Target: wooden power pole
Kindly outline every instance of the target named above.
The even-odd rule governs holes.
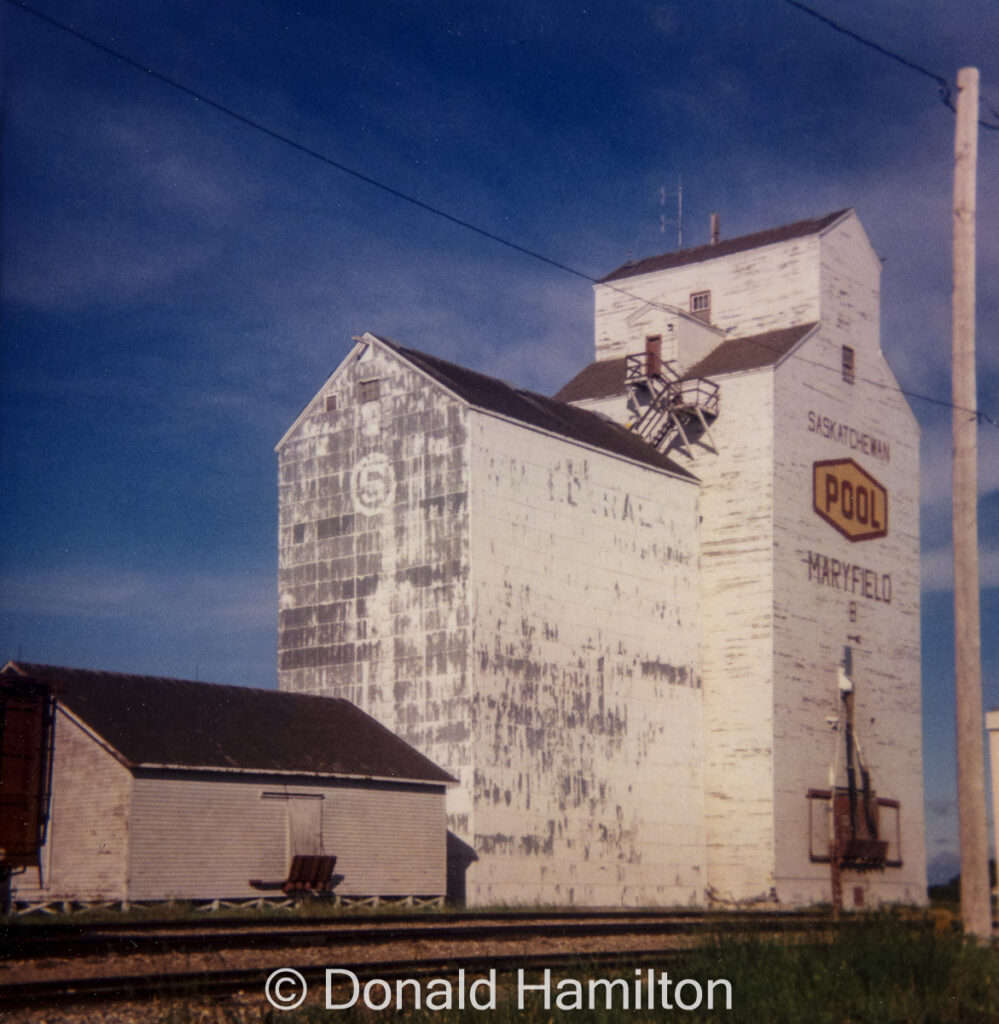
[[[977,68],[965,68],[959,71],[955,147],[953,290],[952,428],[953,432],[953,518],[957,759],[961,874],[961,911],[965,932],[986,941],[992,937],[992,924],[985,795],[980,625],[977,508],[977,436],[978,424],[975,367],[975,245],[977,146],[979,108]]]

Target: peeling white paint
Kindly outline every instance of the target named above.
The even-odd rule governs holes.
[[[721,415],[711,428],[718,453],[702,448],[691,466],[699,485],[469,406],[376,341],[347,358],[280,446],[280,686],[341,696],[357,703],[461,780],[448,797],[448,826],[477,853],[466,878],[469,903],[699,904],[712,897],[796,904],[829,899],[829,866],[809,861],[808,788],[826,786],[836,738],[825,722],[837,710],[836,667],[846,643],[856,649],[858,726],[878,795],[901,801],[903,865],[858,880],[869,902],[925,899],[919,675],[918,428],[879,350],[879,265],[854,214],[847,214],[821,232],[596,288],[596,358],[642,351],[647,331],[664,334],[664,355],[688,366],[721,340],[812,322],[821,325],[791,355],[763,368],[721,377]],[[812,509],[812,462],[849,455],[875,474],[891,495],[889,536],[851,545]],[[864,565],[892,579],[892,600],[876,602],[815,584],[807,572],[809,551]],[[357,509],[354,478],[377,457],[392,468],[392,498]],[[878,459],[808,425],[816,414],[880,441]],[[682,315],[692,291],[711,291],[711,326]],[[623,397],[580,403],[626,421]],[[856,382],[842,380],[841,346],[856,350]],[[359,401],[359,384],[378,379],[379,399]]]

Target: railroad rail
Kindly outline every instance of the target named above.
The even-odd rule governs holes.
[[[204,997],[243,992],[262,996],[265,982],[273,968],[293,967],[314,987],[329,966],[351,971],[361,980],[453,976],[462,968],[470,977],[474,972],[611,967],[637,968],[646,964],[667,964],[699,944],[724,936],[769,936],[798,933],[824,942],[833,926],[828,914],[789,912],[617,911],[470,913],[439,915],[378,915],[337,918],[305,917],[276,922],[230,918],[207,921],[167,921],[42,925],[20,923],[0,929],[6,960],[0,979],[0,1008],[156,998]]]
[[[164,973],[160,975],[100,976],[63,981],[51,980],[0,985],[0,1009],[128,1000],[213,997],[251,991],[262,992],[268,973],[265,968]],[[335,965],[354,974],[361,983],[377,978],[391,983],[401,979],[453,978],[461,969],[472,979],[493,970],[502,975],[519,969],[528,972],[593,970],[599,968],[641,967],[653,964],[663,966],[676,962],[679,952],[658,949],[584,955],[563,954],[474,957],[342,963]],[[312,986],[324,984],[326,967],[313,964],[300,964],[294,969]]]
[[[494,938],[570,937],[663,934],[694,934],[708,928],[715,933],[801,931],[827,924],[828,915],[768,911],[751,913],[631,911],[614,911],[473,913],[424,916],[397,914],[337,918],[303,917],[284,921],[225,918],[202,921],[173,920],[111,923],[6,925],[0,928],[0,945],[11,959],[68,958],[89,955],[137,955],[168,951],[172,953],[260,947],[273,949],[351,944],[378,945],[393,937],[413,941],[433,939],[472,941]]]

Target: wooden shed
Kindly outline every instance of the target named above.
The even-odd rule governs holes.
[[[50,818],[38,865],[12,877],[14,903],[244,899],[262,896],[261,883],[279,891],[296,857],[336,856],[332,892],[343,897],[440,897],[446,892],[445,790],[453,777],[346,700],[197,682],[9,662],[2,671],[47,684],[56,695]]]

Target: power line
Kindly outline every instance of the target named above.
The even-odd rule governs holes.
[[[917,64],[874,41],[862,36],[812,8],[796,0],[785,0],[785,2],[817,19],[837,31],[916,72],[936,82],[943,102],[951,111],[957,111],[953,99],[954,85],[945,77]],[[993,130],[999,130],[999,125],[979,119],[980,126]],[[990,107],[989,112],[999,118],[999,111]]]
[[[238,122],[381,191],[487,239],[593,284],[600,284],[623,295],[646,303],[654,308],[683,315],[681,311],[663,303],[650,300],[514,242],[399,190],[295,140],[253,118],[239,112],[56,19],[34,9],[22,0],[6,0],[12,5],[32,15],[41,21],[149,76]],[[955,409],[952,403],[862,377],[857,378],[867,383],[890,390],[896,390],[907,397]],[[978,419],[999,426],[990,416],[980,410],[962,409]],[[806,363],[826,369],[833,368],[795,354]],[[785,0],[811,13],[816,13],[793,0]],[[932,73],[916,68],[937,79]],[[767,344],[756,342],[766,349]]]
[[[564,271],[592,282],[593,278],[585,273],[511,241],[401,191],[297,141],[251,117],[245,115],[93,38],[66,24],[36,10],[21,0],[6,1],[52,26],[128,65],[241,123],[375,188],[488,239]]]

